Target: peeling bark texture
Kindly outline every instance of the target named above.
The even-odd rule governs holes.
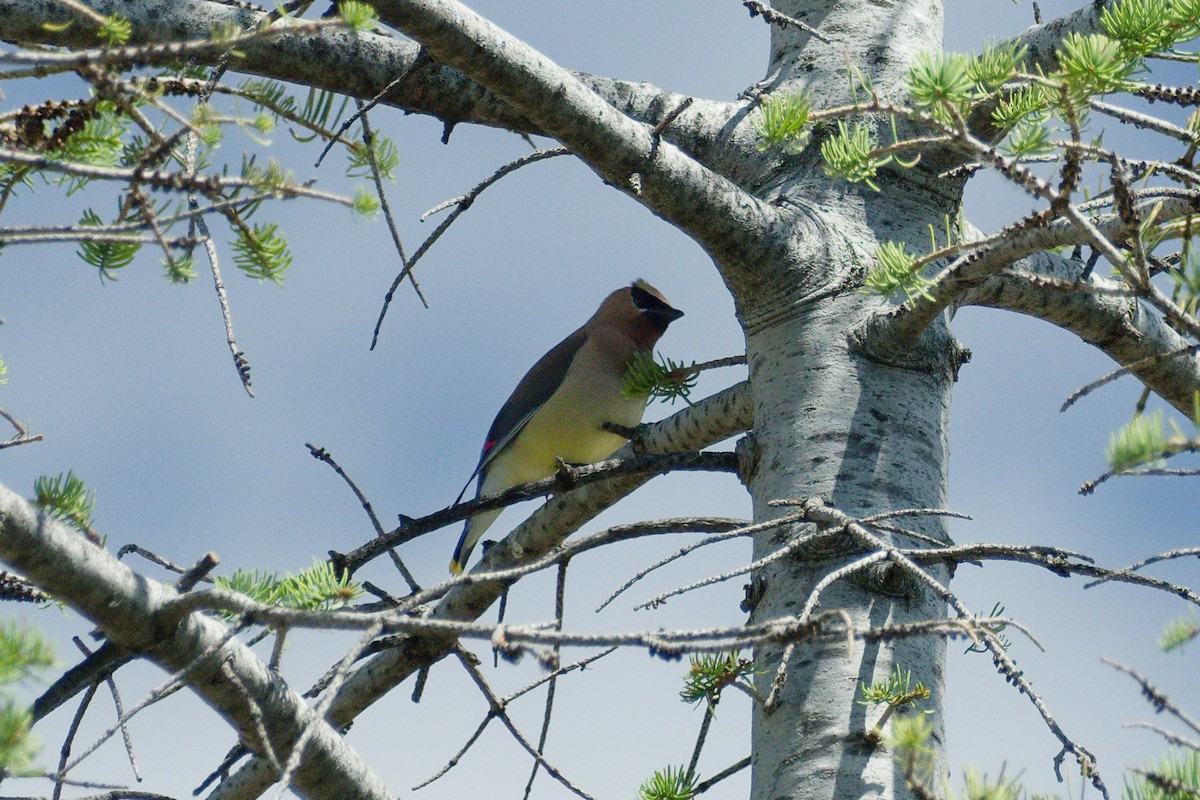
[[[171,674],[187,669],[186,682],[205,702],[230,723],[245,744],[255,750],[260,737],[255,719],[259,711],[274,752],[282,762],[305,727],[316,725],[290,786],[303,797],[389,800],[394,796],[328,723],[315,719],[311,708],[218,621],[197,612],[180,619],[165,607],[177,594],[173,588],[141,576],[72,529],[44,515],[8,489],[0,485],[0,557],[37,585],[95,622],[115,644],[142,654]],[[271,769],[267,789],[278,776]]]

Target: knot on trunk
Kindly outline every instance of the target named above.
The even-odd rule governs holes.
[[[917,598],[921,592],[921,584],[909,571],[895,561],[887,560],[871,565],[858,574],[857,581],[861,587],[870,592],[896,598]]]

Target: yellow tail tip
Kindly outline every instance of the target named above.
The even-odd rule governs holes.
[[[457,576],[462,574],[464,567],[464,565],[456,560],[452,560],[449,566],[449,570],[451,574]]]

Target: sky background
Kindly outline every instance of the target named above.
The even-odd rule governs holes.
[[[367,350],[380,302],[399,265],[382,219],[360,221],[340,207],[295,200],[259,212],[288,231],[295,260],[282,288],[246,279],[225,259],[224,272],[238,339],[253,369],[254,400],[237,383],[207,272],[188,287],[168,285],[151,250],[106,283],[67,246],[7,248],[0,256],[0,351],[10,370],[0,404],[47,440],[0,453],[0,482],[29,496],[36,476],[74,470],[97,492],[95,523],[113,549],[133,542],[186,565],[212,549],[226,573],[238,567],[295,571],[332,549],[347,551],[373,536],[363,511],[333,471],[309,457],[305,442],[327,448],[356,480],[387,526],[401,513],[416,517],[450,504],[474,466],[483,434],[515,383],[538,356],[587,318],[607,291],[644,276],[686,313],[660,342],[660,352],[677,360],[700,361],[745,352],[730,300],[713,266],[696,245],[572,160],[559,158],[520,170],[486,192],[424,259],[417,271],[432,307],[425,311],[406,287],[398,292],[375,351]],[[1103,472],[1107,434],[1128,419],[1139,390],[1128,378],[1093,394],[1063,415],[1057,410],[1067,394],[1113,367],[1107,359],[1061,330],[1011,314],[963,308],[952,328],[974,355],[956,386],[952,413],[951,506],[975,519],[950,526],[955,540],[1050,545],[1087,552],[1113,568],[1195,540],[1196,485],[1186,480],[1122,479],[1081,498],[1077,486]],[[1184,706],[1200,710],[1195,650],[1162,656],[1154,644],[1164,624],[1187,611],[1181,601],[1124,585],[1090,589],[1027,566],[960,567],[953,588],[972,610],[985,614],[997,602],[1032,628],[1046,652],[1014,633],[1013,655],[1066,732],[1095,753],[1110,789],[1119,792],[1122,770],[1162,751],[1154,735],[1121,725],[1153,716],[1131,680],[1098,663],[1103,654],[1137,666]],[[472,7],[566,66],[727,100],[764,75],[768,29],[733,0],[536,4],[487,0]],[[676,699],[685,665],[629,650],[561,682],[547,756],[596,797],[629,797],[656,768],[687,762],[703,712]],[[568,626],[581,631],[741,624],[739,580],[673,600],[655,613],[630,610],[642,598],[747,561],[747,541],[712,547],[644,582],[600,615],[592,610],[641,566],[678,549],[682,536],[614,548],[577,561],[567,592]],[[950,646],[947,727],[955,787],[962,766],[1021,775],[1031,790],[1078,797],[1083,783],[1067,763],[1068,784],[1056,784],[1051,761],[1060,748],[1033,708],[994,672],[989,658]],[[486,713],[486,704],[460,667],[446,660],[433,671],[419,706],[404,684],[361,717],[348,738],[396,793],[403,796],[452,757]],[[530,146],[511,133],[461,126],[443,147],[439,122],[383,110],[371,119],[400,146],[401,164],[388,194],[410,253],[438,221],[419,222],[423,211],[468,189]],[[131,725],[146,790],[186,797],[235,741],[226,726],[191,695],[178,695],[140,715]],[[688,514],[748,516],[749,499],[732,476],[661,477],[588,526]],[[519,797],[531,764],[505,731],[494,724],[454,771],[414,796],[451,799],[486,786],[494,796]],[[1029,3],[951,0],[947,8],[947,49],[978,50],[985,36],[1010,36],[1033,21]],[[74,222],[86,201],[108,216],[117,202],[111,189],[81,199],[42,185],[6,207],[2,225]],[[722,703],[699,768],[704,778],[748,754],[749,700],[734,693]],[[283,663],[288,681],[303,691],[351,641],[342,635],[296,635]],[[967,217],[987,231],[1015,218],[1028,203],[1021,192],[984,177],[968,192]],[[315,171],[316,148],[297,144],[280,128],[270,149],[303,179],[315,174],[321,188],[350,192],[337,156]],[[422,583],[440,581],[459,531],[456,526],[406,544],[401,553]],[[542,621],[553,616],[553,578],[523,580],[510,601],[509,621]],[[56,634],[63,665],[76,660],[68,636],[89,630],[72,612],[7,610]],[[79,779],[131,783],[131,769],[114,740],[78,772]],[[4,86],[4,107],[82,91],[77,80]],[[485,671],[502,693],[538,677],[533,662],[490,668]],[[138,666],[119,676],[127,705],[166,676]],[[40,731],[49,768],[74,707],[58,711]],[[540,693],[510,709],[528,737],[536,738],[543,705]],[[112,703],[98,696],[76,749],[112,723]],[[703,376],[697,397],[740,380],[745,371],[730,368]],[[1153,575],[1197,585],[1196,562],[1162,565]],[[716,799],[747,796],[748,770],[708,793]],[[400,592],[401,582],[382,562],[360,575]],[[45,794],[46,782],[8,782],[4,794]],[[535,506],[506,512],[490,533],[497,537]],[[220,151],[235,164],[246,141],[232,133]],[[569,796],[542,774],[535,797]],[[134,559],[134,568],[167,580],[158,568]],[[1042,2],[1047,19],[1070,4]],[[656,403],[647,420],[672,413]],[[1110,124],[1105,143],[1120,141]]]

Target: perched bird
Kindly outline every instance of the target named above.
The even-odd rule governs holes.
[[[627,398],[622,392],[628,364],[638,352],[649,354],[670,323],[682,316],[655,288],[641,279],[608,295],[588,321],[545,354],[527,372],[498,413],[489,430],[472,480],[478,475],[476,498],[555,474],[557,457],[568,463],[589,463],[607,458],[625,442],[624,438],[600,427],[606,422],[629,427],[639,424],[646,405],[646,398]],[[450,564],[451,573],[460,574],[476,543],[502,510],[483,511],[467,520]]]

